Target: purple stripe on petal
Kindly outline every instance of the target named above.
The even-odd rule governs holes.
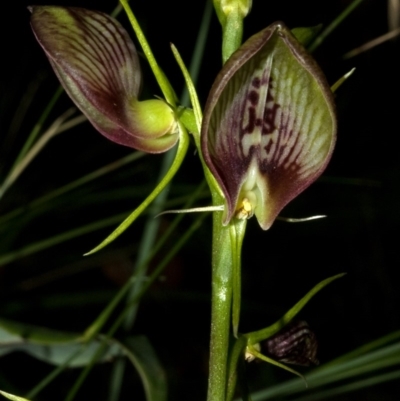
[[[118,22],[105,14],[78,8],[46,7],[34,6],[32,17],[32,27],[39,42],[49,57],[57,67],[75,83],[74,91],[68,90],[69,94],[80,107],[80,98],[83,97],[103,114],[116,123],[123,126],[129,126],[130,122],[126,112],[126,105],[129,100],[137,97],[140,88],[141,74],[136,51],[128,35]]]

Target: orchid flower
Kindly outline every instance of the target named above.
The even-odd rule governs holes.
[[[271,25],[248,40],[230,57],[215,80],[205,107],[201,136],[203,157],[225,197],[224,226],[234,218],[245,219],[255,214],[261,227],[265,230],[269,229],[278,214],[286,204],[318,178],[325,168],[333,151],[336,135],[336,118],[331,90],[320,68],[284,24],[279,22]]]
[[[106,14],[81,8],[69,8],[53,6],[33,6],[29,8],[32,13],[31,22],[32,28],[36,37],[46,54],[63,87],[74,102],[99,132],[109,139],[120,144],[150,153],[164,152],[174,146],[178,139],[176,119],[173,110],[165,101],[158,99],[143,101],[138,100],[142,77],[137,52],[133,43],[128,34],[116,20]]]

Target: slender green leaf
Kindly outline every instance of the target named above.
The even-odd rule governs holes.
[[[4,396],[6,398],[13,401],[29,401],[28,399],[24,398],[14,395],[10,394],[0,390],[0,394]]]
[[[255,344],[272,336],[280,330],[294,318],[313,297],[326,286],[336,279],[343,277],[347,273],[342,273],[329,278],[322,281],[313,288],[299,301],[279,320],[272,325],[266,328],[253,332],[246,334],[249,340],[249,344]]]
[[[8,321],[1,318],[0,323],[0,357],[15,351],[22,351],[42,361],[58,366],[64,364],[75,352],[78,355],[69,363],[69,367],[79,367],[87,365],[91,360],[101,345],[101,342],[96,340],[86,344],[82,341],[82,337],[77,334],[61,332],[40,327]],[[112,345],[106,349],[99,361],[107,361],[120,352],[116,345]]]
[[[140,375],[145,391],[147,401],[167,401],[167,383],[165,373],[157,356],[152,346],[146,337],[142,336],[127,338],[124,343],[124,346],[126,354]]]
[[[356,9],[356,7],[360,5],[364,0],[353,0],[344,11],[331,22],[316,38],[307,49],[311,52],[316,50],[323,42],[338,26],[342,22],[347,18],[350,13]]]

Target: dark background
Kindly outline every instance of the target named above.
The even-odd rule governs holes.
[[[365,0],[328,38],[314,54],[331,84],[355,66],[357,71],[336,93],[339,126],[337,144],[333,157],[323,177],[285,208],[282,214],[293,218],[326,213],[327,219],[301,224],[275,223],[269,231],[263,233],[254,219],[249,222],[243,253],[243,302],[241,330],[245,332],[267,326],[277,319],[314,285],[325,278],[341,272],[349,274],[324,290],[301,313],[316,333],[320,344],[319,359],[323,363],[399,328],[398,254],[400,161],[398,147],[398,129],[400,79],[399,40],[393,40],[349,60],[342,59],[345,53],[388,31],[386,2],[382,0]],[[0,317],[58,329],[81,332],[93,320],[126,279],[133,264],[145,219],[141,217],[127,232],[104,251],[90,258],[80,257],[110,232],[112,226],[15,260],[0,266]],[[141,305],[133,334],[145,334],[151,340],[167,371],[171,399],[204,400],[206,391],[209,323],[211,221],[209,217],[192,239],[169,265],[162,280],[153,287]],[[58,85],[50,66],[29,27],[28,0],[2,4],[0,97],[0,179],[4,178],[33,126]],[[0,255],[19,250],[30,244],[91,222],[133,209],[155,184],[162,156],[148,156],[143,160],[102,178],[34,210],[29,209],[17,218],[0,226]],[[104,139],[87,123],[54,138],[0,202],[0,216],[131,152]],[[185,61],[189,63],[204,6],[202,1],[137,1],[131,3],[156,57],[179,94],[183,88],[183,80],[169,48],[170,41],[177,46]],[[284,0],[278,1],[254,0],[252,12],[245,22],[245,39],[276,20],[283,20],[290,28],[330,23],[350,2],[345,0]],[[5,390],[13,388],[22,395],[50,371],[50,367],[25,355],[13,354],[0,360],[0,386]],[[220,64],[220,27],[214,15],[199,76],[198,91],[203,104]],[[189,152],[170,192],[170,199],[190,194],[201,180],[201,167],[193,148]],[[400,389],[396,381],[345,396],[340,400],[397,400]],[[77,398],[104,398],[111,367],[107,366],[95,371]],[[66,392],[78,373],[71,369],[37,399],[50,399]],[[115,1],[58,1],[51,4],[78,6],[111,12]],[[30,108],[22,119],[14,116],[21,98],[39,84]],[[125,397],[130,399],[133,391],[141,398],[139,380],[128,370]],[[160,94],[150,72],[142,61],[145,79],[144,94]],[[47,126],[72,104],[64,94],[50,115]],[[169,247],[181,236],[194,217],[188,215],[170,240]],[[263,367],[254,368],[255,387],[263,387]],[[162,216],[160,234],[168,227],[174,217]],[[289,379],[289,374],[273,371],[278,379]],[[132,32],[122,15],[120,20]],[[209,204],[206,197],[199,204]]]

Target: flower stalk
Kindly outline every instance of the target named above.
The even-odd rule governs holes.
[[[227,226],[223,226],[223,212],[215,212],[213,218],[212,265],[212,303],[210,348],[208,401],[215,400],[226,400],[228,388],[228,373],[229,345],[231,334],[237,337],[240,316],[241,266],[241,250],[247,221],[238,219]]]
[[[223,401],[226,399],[227,377],[227,372],[229,341],[231,330],[231,315],[233,283],[232,256],[232,246],[230,228],[222,225],[223,212],[216,212],[213,217],[212,258],[212,292],[211,301],[212,305],[211,316],[210,350],[209,369],[209,379],[207,401]]]

